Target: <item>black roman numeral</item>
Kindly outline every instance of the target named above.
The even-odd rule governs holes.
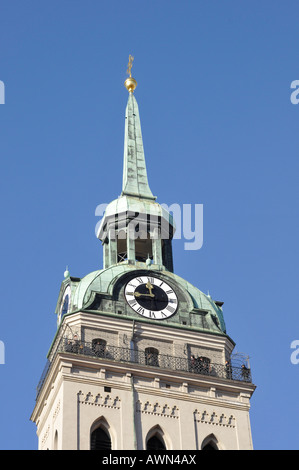
[[[170,313],[174,313],[175,311],[175,309],[171,306],[168,305],[166,308],[166,311],[167,309]]]

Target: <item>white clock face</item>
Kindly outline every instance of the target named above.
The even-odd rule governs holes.
[[[134,278],[128,282],[125,288],[125,297],[129,305],[135,312],[144,317],[156,320],[161,320],[166,319],[174,315],[178,307],[178,300],[176,295],[172,288],[165,282],[158,278],[151,276],[140,276]]]

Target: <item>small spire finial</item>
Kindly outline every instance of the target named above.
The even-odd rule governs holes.
[[[129,55],[129,60],[128,64],[127,73],[129,76],[130,77],[132,77],[131,72],[132,67],[134,58],[132,55]]]
[[[134,57],[131,55],[129,55],[129,60],[127,68],[127,73],[129,76],[130,77],[126,79],[124,83],[125,86],[129,92],[129,93],[133,93],[135,89],[137,86],[137,81],[132,77],[132,73],[131,71],[133,63]]]
[[[66,269],[64,273],[64,277],[65,279],[69,277],[70,275],[69,270],[67,265],[66,268]]]

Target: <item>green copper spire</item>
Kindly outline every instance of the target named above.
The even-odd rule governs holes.
[[[154,200],[156,199],[151,192],[148,182],[145,159],[139,112],[138,105],[133,93],[138,83],[132,78],[130,72],[130,77],[126,80],[125,85],[129,92],[129,96],[126,109],[125,126],[124,151],[123,183],[121,196],[125,195]]]
[[[155,200],[156,199],[153,195],[149,187],[147,175],[144,151],[138,105],[132,91],[129,95],[126,111],[125,129],[124,148],[124,157],[123,180],[122,195],[126,195]]]

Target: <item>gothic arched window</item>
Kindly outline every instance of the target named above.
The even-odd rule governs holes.
[[[171,449],[171,444],[168,437],[166,436],[164,432],[159,425],[157,425],[152,428],[151,428],[146,437],[145,442],[145,446],[146,450],[164,450]]]
[[[90,449],[93,450],[111,450],[111,439],[108,430],[104,429],[104,428],[100,426],[94,430],[91,434],[90,443]]]
[[[207,436],[202,443],[201,450],[219,450],[218,446],[218,442],[214,434],[210,434],[212,435]]]
[[[63,315],[67,313],[68,312],[69,302],[69,295],[67,294],[64,299],[64,302],[62,308],[61,315]]]
[[[146,450],[167,450],[166,444],[165,441],[165,436],[163,430],[159,427],[161,426],[157,425],[152,428],[148,433],[146,439]]]

